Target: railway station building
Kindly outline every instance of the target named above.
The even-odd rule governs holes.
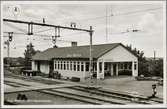
[[[75,77],[80,78],[81,81],[86,79],[86,78],[90,77],[89,66],[89,55],[90,57],[89,50],[89,45],[87,46],[76,46],[66,47],[54,48],[50,48],[33,56],[32,61],[32,70],[39,71],[45,74],[49,74],[50,71],[56,71],[61,74],[62,79],[63,78],[69,78]],[[122,75],[138,76],[138,57],[125,47],[123,44],[119,43],[113,43],[109,44],[105,44],[95,45],[92,46],[93,70],[93,75],[98,79],[104,79],[108,77],[112,77]]]

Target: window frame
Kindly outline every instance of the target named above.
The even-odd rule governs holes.
[[[77,71],[80,71],[80,62],[78,60],[77,65]]]

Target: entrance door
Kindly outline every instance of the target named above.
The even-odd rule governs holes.
[[[105,77],[111,77],[111,63],[107,62],[106,61],[104,66],[105,66],[104,70],[105,68]]]
[[[50,61],[49,64],[49,72],[53,72],[54,67],[53,62],[54,61]]]
[[[113,76],[116,76],[116,64],[113,64]]]
[[[40,71],[40,61],[37,61],[37,70]]]

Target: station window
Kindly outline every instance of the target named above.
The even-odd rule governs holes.
[[[105,64],[104,62],[104,70],[107,70],[107,63]]]
[[[93,62],[93,71],[97,71],[97,63],[95,62]]]
[[[127,69],[127,63],[124,64],[124,69]]]
[[[99,62],[99,70],[102,71],[102,62]]]
[[[132,69],[132,63],[129,63],[129,69]]]
[[[62,69],[62,60],[60,63],[60,69]]]
[[[80,71],[80,62],[78,62],[77,65],[77,71]]]
[[[86,71],[89,71],[89,62],[86,62]]]
[[[57,61],[55,61],[55,69],[57,69]]]
[[[120,70],[121,68],[121,64],[119,62],[118,67]]]
[[[123,69],[123,64],[121,64],[121,69]]]
[[[70,70],[72,70],[72,62],[70,62]]]
[[[81,71],[84,71],[84,65],[82,63],[81,67]]]
[[[137,64],[136,66],[136,61],[134,64],[134,70],[136,70]]]
[[[66,65],[67,63],[67,70],[69,70],[69,62],[67,61]]]
[[[81,71],[84,71],[84,64],[85,63],[81,62]]]
[[[57,63],[57,69],[59,69],[59,60]]]
[[[74,71],[76,71],[76,62],[74,62],[73,69],[74,67]]]
[[[66,62],[64,60],[64,70],[66,70]]]

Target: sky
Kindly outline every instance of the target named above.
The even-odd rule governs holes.
[[[66,26],[70,27],[70,22],[75,22],[78,29],[79,28],[88,29],[92,26],[94,31],[93,36],[93,44],[118,43],[122,43],[125,45],[132,45],[132,48],[136,48],[140,50],[144,51],[144,56],[149,57],[153,57],[154,50],[156,53],[156,57],[163,57],[163,13],[163,3],[151,3],[153,2],[145,3],[113,3],[104,3],[70,4],[31,4],[23,4],[19,3],[15,4],[4,4],[2,12],[3,12],[3,18],[27,21],[30,21],[42,23],[45,17],[45,23],[50,24],[57,25]],[[27,25],[5,22],[3,22],[3,30],[4,34],[3,41],[6,41],[8,38],[6,32],[23,33],[21,34],[14,34],[12,42],[10,44],[10,57],[15,57],[24,56],[24,52],[27,44],[31,42],[33,43],[35,50],[39,50],[42,51],[52,47],[54,45],[51,39],[55,32],[54,28],[34,26],[33,34],[39,34],[38,36],[36,35],[29,36],[27,35],[23,35],[27,33]],[[59,40],[76,41],[78,42],[78,45],[89,45],[89,33],[85,32],[77,31],[66,30],[60,29],[60,36]],[[57,41],[56,44],[59,47],[67,46],[71,46],[70,42]],[[7,57],[7,49],[5,44],[4,46],[3,55]],[[131,32],[135,29],[141,30],[137,32]],[[14,12],[14,7],[17,7],[18,11]]]

